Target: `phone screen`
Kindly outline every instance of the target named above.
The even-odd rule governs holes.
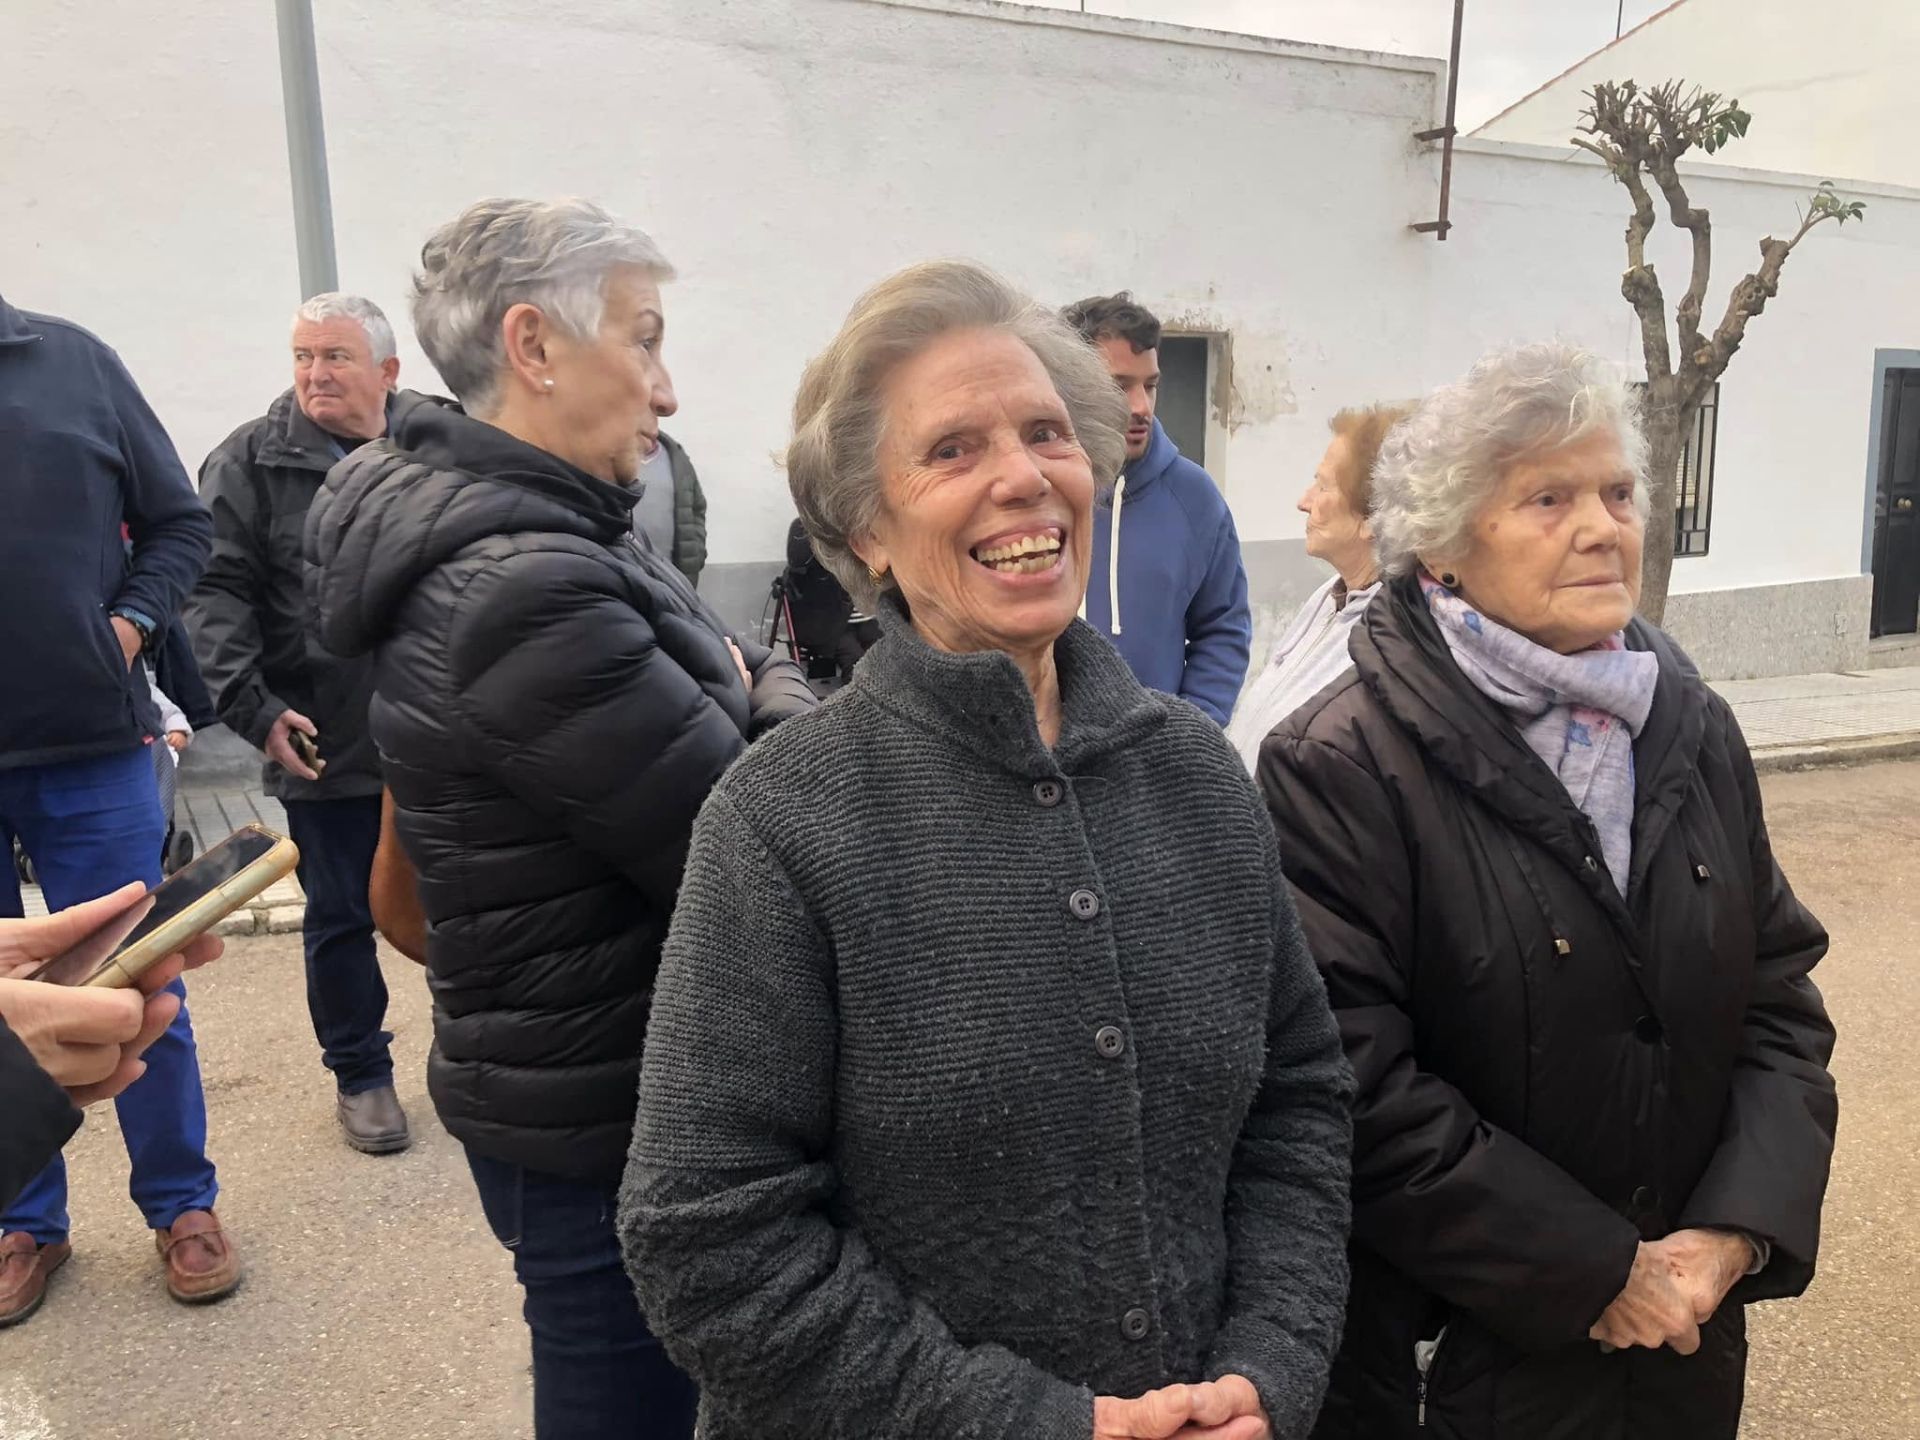
[[[172,875],[130,907],[63,954],[47,962],[32,978],[69,985],[83,984],[100,969],[272,851],[280,838],[263,830],[249,829],[236,832]]]

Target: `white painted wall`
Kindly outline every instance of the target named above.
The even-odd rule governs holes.
[[[1633,79],[1647,85],[1678,77],[1739,99],[1755,118],[1749,134],[1722,154],[1741,166],[1920,187],[1920,150],[1913,142],[1920,111],[1913,71],[1920,58],[1920,5],[1904,0],[1681,0],[1522,99],[1474,132],[1481,138],[1559,145],[1571,135],[1586,92],[1601,81]]]
[[[1631,314],[1617,293],[1624,208],[1602,171],[1552,153],[1468,145],[1456,160],[1453,237],[1443,246],[1406,228],[1434,213],[1439,160],[1410,136],[1435,121],[1440,65],[967,0],[767,0],[724,7],[681,0],[330,0],[316,8],[342,283],[387,305],[404,337],[408,271],[427,232],[478,195],[587,193],[653,230],[682,271],[669,293],[669,348],[684,409],[672,424],[709,483],[716,562],[776,557],[792,510],[777,466],[796,377],[862,288],[904,262],[945,253],[981,258],[1052,301],[1128,285],[1173,322],[1232,331],[1236,382],[1221,478],[1249,542],[1298,540],[1294,502],[1325,442],[1325,416],[1345,404],[1406,396],[1456,375],[1486,345],[1561,332],[1632,362]],[[119,346],[191,463],[286,384],[285,325],[298,296],[271,8],[188,1],[162,10],[121,0],[79,14],[61,0],[10,0],[0,17],[0,53],[19,57],[0,121],[0,289],[18,304],[72,314]],[[1874,193],[1867,225],[1809,240],[1729,373],[1711,556],[1676,568],[1677,589],[1741,586],[1857,573],[1873,347],[1920,347],[1920,196]],[[1703,183],[1721,238],[1720,294],[1761,233],[1790,224],[1797,186],[1724,174]],[[435,378],[406,339],[402,382],[432,388]]]
[[[1858,575],[1875,348],[1920,345],[1920,194],[1868,190],[1865,224],[1825,225],[1802,242],[1784,267],[1778,295],[1752,324],[1722,383],[1710,555],[1676,560],[1671,587],[1677,593]],[[1461,369],[1487,346],[1527,332],[1575,339],[1644,374],[1637,324],[1618,287],[1625,257],[1626,195],[1597,164],[1576,151],[1468,143],[1456,157],[1453,232],[1430,293],[1429,372],[1436,378]],[[1813,181],[1718,168],[1689,181],[1693,198],[1712,213],[1717,258],[1706,318],[1717,325],[1732,283],[1759,263],[1758,240],[1769,233],[1791,232]],[[1662,220],[1648,249],[1673,305],[1685,288],[1691,261],[1685,238]]]

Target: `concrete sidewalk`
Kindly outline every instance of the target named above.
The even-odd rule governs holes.
[[[1757,680],[1713,682],[1713,688],[1729,701],[1761,772],[1800,769],[1920,755],[1920,667],[1806,675]]]

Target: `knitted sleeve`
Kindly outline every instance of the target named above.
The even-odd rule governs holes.
[[[649,1023],[636,1126],[620,1201],[619,1230],[628,1266],[651,1327],[703,1392],[703,1404],[739,1430],[772,1440],[863,1435],[937,1435],[958,1440],[1088,1440],[1093,1397],[995,1345],[962,1345],[932,1308],[900,1287],[858,1233],[831,1216],[837,1178],[830,1160],[837,1033],[830,949],[784,870],[723,785],[698,820]]]

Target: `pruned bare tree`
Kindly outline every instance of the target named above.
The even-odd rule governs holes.
[[[1748,324],[1777,292],[1780,274],[1789,254],[1819,223],[1863,218],[1864,204],[1837,196],[1830,182],[1822,183],[1799,213],[1800,224],[1788,240],[1767,237],[1760,241],[1761,265],[1734,284],[1723,317],[1711,334],[1701,328],[1713,256],[1709,211],[1692,203],[1677,165],[1693,149],[1710,155],[1746,133],[1752,117],[1735,101],[1675,79],[1645,90],[1631,80],[1599,84],[1591,91],[1573,144],[1599,157],[1632,199],[1632,213],[1625,232],[1628,263],[1620,288],[1638,316],[1647,373],[1645,416],[1651,455],[1652,516],[1647,535],[1641,612],[1657,623],[1663,617],[1673,557],[1678,473],[1688,439],[1702,404],[1742,343]],[[1645,248],[1657,222],[1656,189],[1672,225],[1690,233],[1692,262],[1688,286],[1674,312],[1676,346],[1670,344],[1665,295]]]

